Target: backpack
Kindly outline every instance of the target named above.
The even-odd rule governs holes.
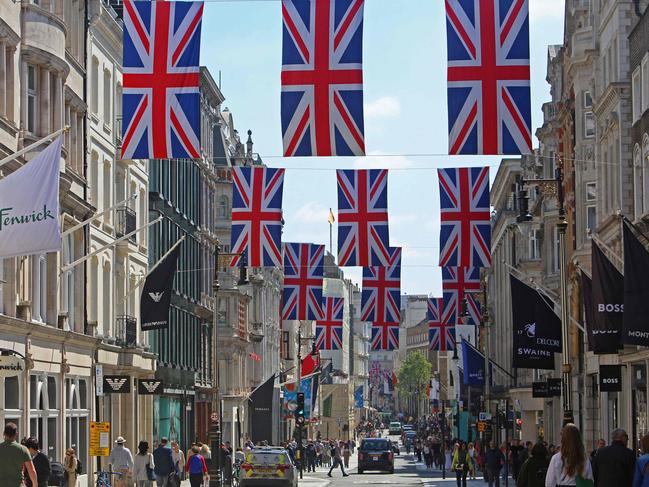
[[[77,465],[75,471],[76,474],[78,475],[82,474],[83,466],[82,468],[82,463],[78,458],[77,460]]]
[[[195,454],[190,457],[189,462],[189,474],[203,474],[203,469],[202,464],[203,466],[202,458],[199,454]]]
[[[65,470],[63,464],[56,462],[50,462],[50,474],[48,482],[48,485],[57,486],[62,486],[64,482],[65,474]]]

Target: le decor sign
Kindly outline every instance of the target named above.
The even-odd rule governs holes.
[[[24,371],[25,367],[24,360],[20,357],[13,355],[0,355],[0,378],[12,377],[17,376]]]

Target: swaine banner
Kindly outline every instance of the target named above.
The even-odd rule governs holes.
[[[592,323],[587,324],[590,337],[589,342],[592,347],[592,351],[599,354],[615,354],[622,346],[620,342],[623,325],[624,299],[624,277],[604,254],[597,244],[592,242]]]
[[[629,223],[624,222],[624,267],[625,271],[624,280],[624,302],[623,325],[622,343],[632,345],[649,346],[649,307],[649,268],[649,254],[643,244],[634,234]]]
[[[60,135],[47,147],[22,167],[0,180],[0,258],[61,251],[61,239],[59,217],[59,173],[62,138]]]
[[[554,370],[554,353],[561,351],[561,323],[549,302],[536,291],[522,282],[514,276],[510,276],[512,304],[513,328],[513,367],[550,370]]]

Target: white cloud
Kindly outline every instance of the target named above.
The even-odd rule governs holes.
[[[366,118],[390,118],[399,116],[401,113],[401,107],[399,98],[390,96],[385,96],[367,104],[364,111]]]
[[[388,155],[379,151],[372,151],[364,157],[356,159],[354,162],[354,168],[371,169],[400,169],[407,168],[412,166],[412,161],[401,155]]]
[[[329,208],[326,208],[319,203],[311,201],[307,203],[298,209],[293,220],[305,223],[326,223],[329,213]]]
[[[531,22],[535,22],[539,20],[552,19],[563,19],[565,11],[565,0],[530,0],[530,18]]]

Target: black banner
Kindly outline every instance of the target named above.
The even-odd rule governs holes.
[[[544,398],[549,397],[548,382],[533,382],[532,387],[532,398]]]
[[[625,221],[624,228],[624,262],[625,266],[624,287],[624,306],[622,343],[634,345],[649,346],[649,297],[649,254],[643,245],[633,233],[629,223]]]
[[[592,284],[591,312],[592,317],[588,324],[589,344],[593,352],[601,354],[610,353],[616,353],[622,347],[620,341],[623,325],[624,297],[624,277],[604,254],[594,241],[592,247]]]
[[[104,375],[103,380],[103,390],[104,394],[125,394],[130,392],[131,380],[130,376],[114,375]]]
[[[594,340],[594,336],[592,332],[592,323],[594,322],[593,313],[594,309],[592,295],[592,279],[585,274],[582,269],[581,274],[581,286],[584,309],[584,316],[587,332],[588,346],[591,351],[595,350],[597,345]]]
[[[622,391],[622,382],[621,365],[600,365],[599,378],[599,386],[601,392],[618,392]]]
[[[179,255],[180,244],[147,276],[141,298],[141,328],[143,331],[168,328],[169,324],[169,310],[171,302],[172,288]]]
[[[554,370],[554,353],[561,351],[561,321],[554,312],[551,304],[535,290],[531,288],[513,276],[510,277],[512,300],[513,332],[513,368],[522,368]]]
[[[249,400],[251,402],[249,410],[251,429],[251,440],[255,443],[262,441],[266,441],[272,445],[273,406],[273,402],[275,375],[273,374],[270,378],[251,393]]]
[[[138,394],[143,395],[158,395],[163,393],[164,384],[162,380],[152,379],[140,379],[138,382]]]
[[[547,379],[548,389],[548,397],[560,397],[562,393],[562,379],[549,378]]]

